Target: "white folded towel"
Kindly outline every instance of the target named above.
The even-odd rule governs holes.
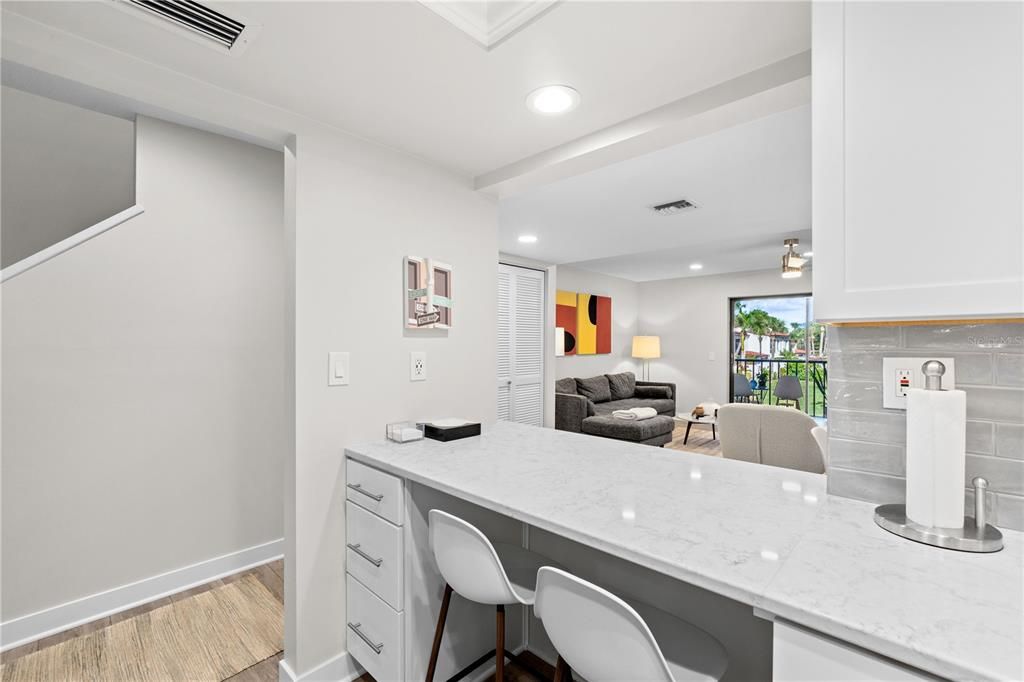
[[[611,415],[615,418],[634,421],[649,419],[655,417],[658,413],[654,408],[646,407],[638,407],[625,410],[616,410]]]

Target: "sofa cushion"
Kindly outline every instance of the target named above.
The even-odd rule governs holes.
[[[671,398],[671,389],[667,386],[637,386],[634,393],[634,397],[638,398],[647,399]]]
[[[644,399],[632,398],[623,400],[609,401],[595,405],[595,410],[598,415],[608,415],[617,410],[624,410],[636,407],[652,407],[661,414],[672,416],[675,408],[675,403],[670,399]]]
[[[611,392],[607,376],[601,375],[585,379],[575,379],[578,393],[586,397],[596,403],[602,403],[611,400]]]
[[[609,416],[598,415],[583,420],[582,429],[584,433],[609,438],[638,442],[672,433],[674,426],[674,421],[671,417],[659,416],[645,420],[632,421],[619,419]]]
[[[611,401],[632,398],[636,387],[635,382],[635,375],[631,372],[624,372],[622,373],[605,375],[609,383],[611,396]]]
[[[557,393],[575,395],[577,394],[576,380],[573,378],[565,378],[555,381],[555,392]]]

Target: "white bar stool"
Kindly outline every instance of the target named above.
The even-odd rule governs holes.
[[[534,603],[537,575],[541,566],[554,564],[543,556],[517,546],[498,543],[492,544],[485,535],[474,526],[457,517],[435,509],[429,511],[429,535],[431,547],[439,570],[446,583],[425,681],[432,682],[441,645],[448,609],[453,591],[472,602],[496,605],[496,648],[475,661],[450,679],[459,680],[494,655],[496,659],[495,682],[503,682],[504,675],[505,606],[519,604],[529,606]],[[526,667],[530,667],[517,656],[509,656]]]
[[[629,604],[604,589],[557,568],[543,567],[539,569],[534,612],[542,621],[549,637],[559,654],[555,672],[555,682],[572,680],[571,670],[577,671],[590,682],[620,682],[624,680],[651,682],[710,682],[720,680],[727,668],[728,660],[724,647],[708,633],[676,617],[647,605]]]

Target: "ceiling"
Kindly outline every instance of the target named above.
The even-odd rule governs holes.
[[[100,2],[3,2],[4,12],[18,15],[222,89],[341,128],[474,177],[566,143],[810,48],[810,11],[808,2],[561,2],[534,18],[528,25],[487,49],[437,14],[415,2],[208,2],[221,12],[263,25],[255,40],[240,54],[223,54],[138,17],[107,0]],[[566,117],[541,117],[525,108],[524,96],[539,85],[567,83],[581,91],[582,105]],[[608,252],[593,248],[587,257],[603,257]]]
[[[779,267],[785,237],[800,238],[802,250],[810,250],[811,200],[811,142],[810,107],[805,105],[560,181],[502,200],[499,210],[499,248],[503,252],[557,264],[565,264],[637,281],[708,275]],[[687,199],[698,206],[670,216],[658,215],[650,207],[679,199]],[[536,244],[520,244],[517,237],[523,233],[538,236]],[[698,272],[690,269],[691,262],[703,264]]]

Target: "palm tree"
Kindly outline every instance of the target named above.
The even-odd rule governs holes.
[[[787,324],[782,320],[774,316],[769,316],[768,321],[770,337],[770,356],[774,358],[776,354],[777,344],[781,334],[785,334],[787,331]]]
[[[795,322],[790,323],[791,328],[790,332],[790,336],[792,343],[792,350],[795,350],[803,346],[806,352],[806,331],[803,323]]]
[[[749,314],[742,302],[735,303],[734,321],[736,336],[738,343],[735,349],[735,356],[741,356],[749,330],[750,321]]]
[[[763,355],[763,344],[764,336],[768,334],[771,328],[770,315],[765,311],[761,309],[755,309],[748,312],[749,331],[758,336],[759,354]]]

